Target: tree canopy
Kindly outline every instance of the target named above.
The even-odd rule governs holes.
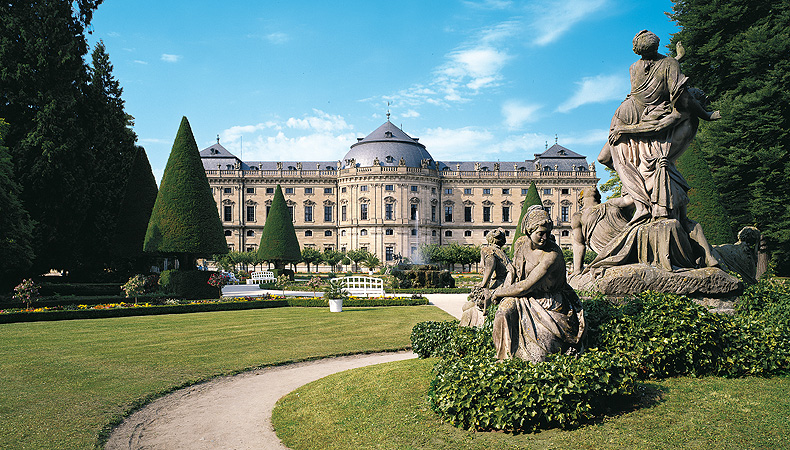
[[[143,247],[145,236],[152,211],[158,192],[156,181],[144,148],[138,146],[138,151],[128,175],[123,199],[120,205],[113,249],[114,259],[121,265],[136,264],[143,255]]]
[[[274,197],[263,228],[258,253],[260,259],[274,264],[277,269],[283,269],[286,263],[294,263],[300,261],[302,257],[299,244],[293,224],[291,214],[279,184],[275,188]]]
[[[757,226],[765,236],[779,274],[790,275],[790,194],[786,187],[790,172],[790,57],[790,3],[783,0],[733,0],[710,2],[706,0],[675,0],[671,17],[682,29],[672,37],[670,49],[680,40],[686,51],[680,66],[692,85],[701,89],[713,100],[713,108],[721,110],[722,120],[701,123],[697,139],[708,163],[723,200],[724,207],[733,224],[732,232],[747,224]]]
[[[145,236],[144,248],[146,252],[175,255],[181,259],[182,269],[194,269],[194,258],[227,253],[227,246],[216,203],[207,179],[193,134],[187,118],[183,117],[164,171]]]

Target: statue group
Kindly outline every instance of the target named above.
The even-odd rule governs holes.
[[[615,171],[622,181],[622,196],[602,203],[597,189],[583,192],[581,210],[572,217],[573,239],[573,260],[570,280],[566,275],[566,267],[562,252],[551,236],[552,223],[547,212],[539,205],[530,207],[519,226],[523,234],[513,245],[513,261],[504,253],[505,235],[502,229],[491,231],[487,236],[489,244],[480,251],[484,277],[464,307],[461,326],[481,326],[491,302],[499,305],[493,320],[493,338],[498,359],[518,358],[540,363],[551,353],[580,354],[586,329],[581,304],[574,288],[623,295],[649,290],[704,296],[730,296],[741,288],[741,281],[721,269],[735,271],[748,281],[753,280],[759,231],[752,228],[742,230],[737,244],[713,247],[709,244],[700,225],[687,216],[689,185],[674,164],[689,146],[697,131],[699,120],[718,120],[720,113],[706,111],[704,93],[687,86],[689,80],[681,73],[679,63],[684,49],[678,44],[678,58],[658,54],[659,38],[645,29],[633,38],[633,50],[641,58],[630,67],[631,91],[615,112],[611,122],[609,136],[597,160]],[[588,248],[598,254],[586,267],[582,261]]]

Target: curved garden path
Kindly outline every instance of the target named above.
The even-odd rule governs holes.
[[[371,365],[417,357],[411,352],[398,352],[344,356],[259,369],[233,376],[220,378],[176,391],[153,402],[129,416],[112,433],[104,449],[111,450],[144,450],[285,449],[271,426],[271,414],[277,400],[300,386],[338,372]],[[431,303],[459,318],[466,294],[433,294],[428,296]]]

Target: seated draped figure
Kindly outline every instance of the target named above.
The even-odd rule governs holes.
[[[513,260],[511,282],[498,287],[492,294],[492,301],[499,303],[493,325],[493,338],[498,359],[518,358],[534,362],[542,362],[550,353],[580,354],[583,350],[583,340],[586,331],[584,315],[578,296],[568,284],[566,278],[566,268],[561,249],[551,237],[552,223],[547,212],[539,204],[529,208],[520,226],[524,235],[514,243],[515,252]]]
[[[483,278],[473,289],[466,304],[462,308],[463,313],[460,322],[460,326],[483,326],[492,291],[505,283],[510,272],[509,267],[512,263],[502,248],[506,242],[505,230],[498,228],[489,232],[486,237],[489,245],[481,247],[481,263]]]

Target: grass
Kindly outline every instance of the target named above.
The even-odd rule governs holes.
[[[302,387],[280,400],[274,412],[273,423],[283,443],[294,450],[325,449],[559,449],[564,448],[587,449],[790,449],[790,397],[786,394],[790,387],[790,378],[678,378],[641,384],[642,406],[573,430],[554,429],[532,434],[485,433],[461,430],[440,421],[430,408],[427,397],[434,360],[410,360],[335,374]]]
[[[88,320],[3,324],[0,328],[0,448],[27,449],[82,449],[94,447],[102,430],[137,405],[181,386],[251,368],[333,355],[398,349],[410,346],[409,337],[412,326],[424,320],[446,320],[450,316],[433,306],[408,307],[344,308],[343,313],[333,314],[322,308],[286,308]]]

